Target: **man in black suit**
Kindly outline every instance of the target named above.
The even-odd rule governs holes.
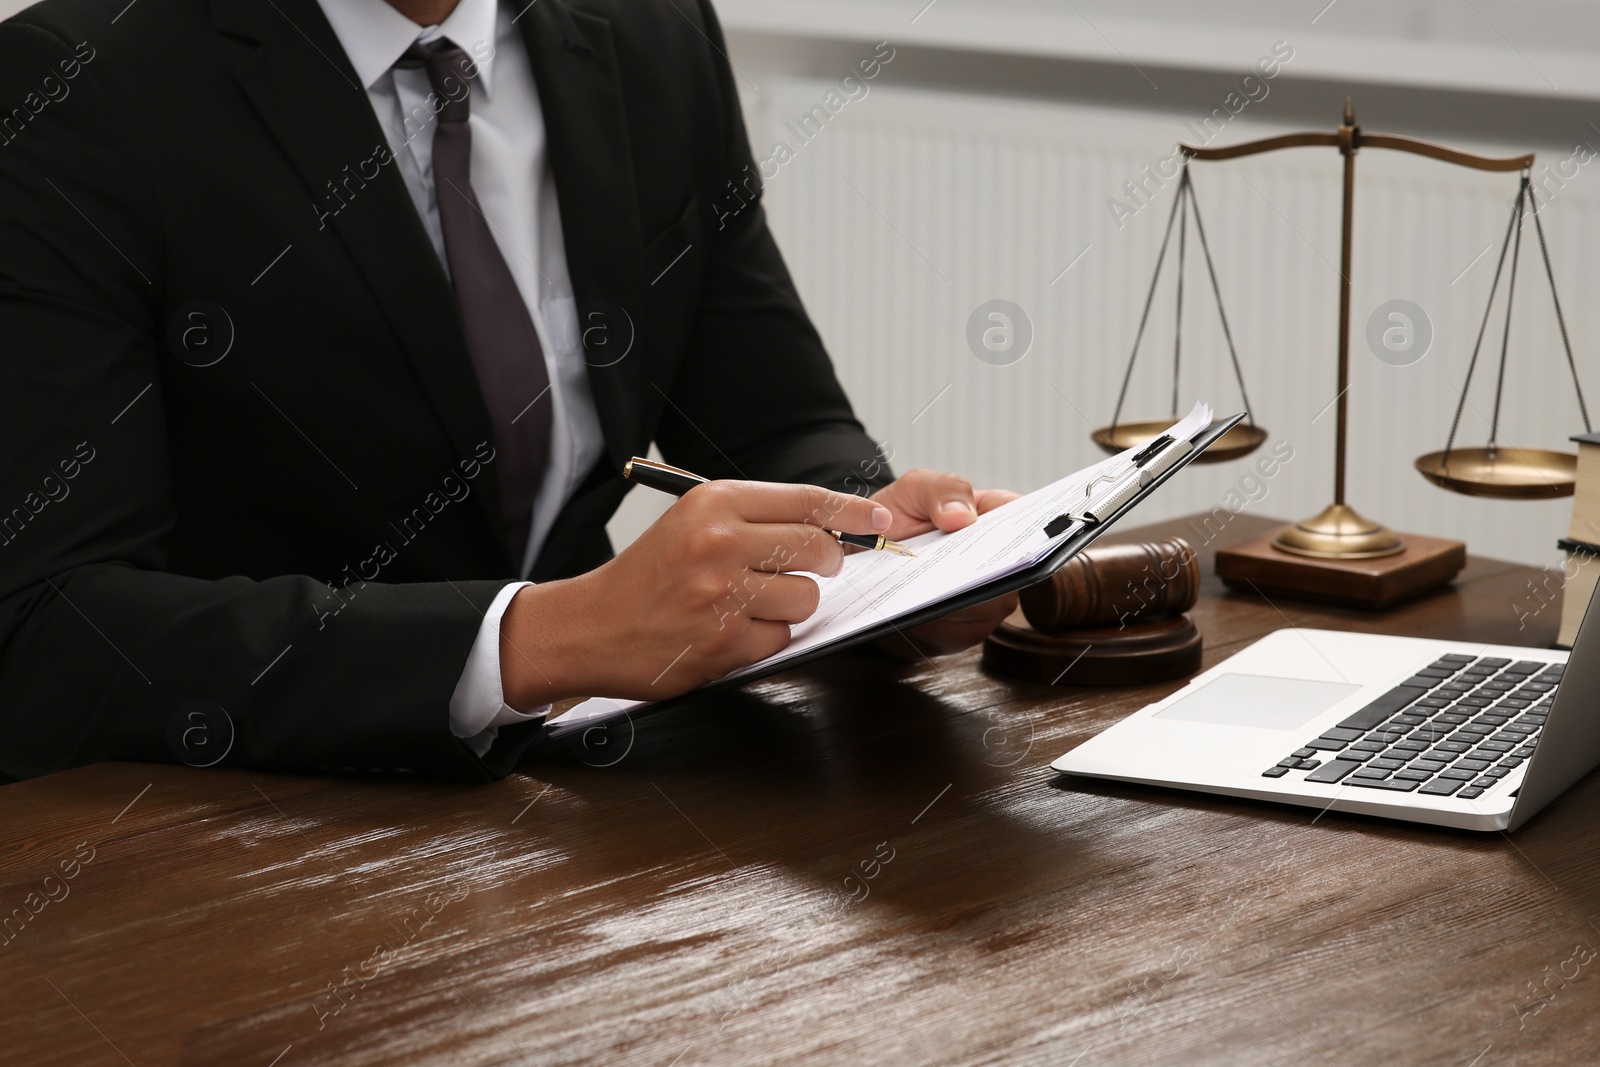
[[[483,779],[507,773],[536,733],[543,705],[575,695],[667,698],[779,649],[816,604],[815,582],[773,570],[832,572],[841,549],[820,527],[902,536],[963,526],[1008,495],[921,470],[895,481],[852,412],[787,274],[747,177],[755,171],[717,21],[704,0],[547,0],[498,8],[491,0],[47,1],[0,25],[0,775],[16,779],[106,758],[161,761],[186,756],[188,722],[233,724],[226,765],[279,769],[361,769]],[[617,471],[655,441],[669,461],[724,481],[694,490],[615,559],[603,530],[627,488]],[[941,651],[978,641],[1010,608],[998,603],[922,629],[924,647]]]

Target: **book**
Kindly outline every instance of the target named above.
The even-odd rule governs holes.
[[[1580,625],[1600,579],[1600,545],[1570,538],[1563,538],[1556,543],[1565,553],[1562,577],[1562,608],[1559,634],[1557,640],[1558,646],[1568,649],[1572,648]]]
[[[1575,480],[1573,511],[1567,535],[1570,540],[1591,544],[1600,544],[1600,433],[1587,433],[1574,436],[1570,439],[1578,444],[1578,459]]]
[[[1565,648],[1571,648],[1600,576],[1600,517],[1600,433],[1585,433],[1570,437],[1578,446],[1578,458],[1575,476],[1573,510],[1566,537],[1557,542],[1565,554],[1562,575],[1562,614],[1557,644]]]

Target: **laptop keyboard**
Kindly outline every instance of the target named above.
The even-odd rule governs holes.
[[[1445,655],[1264,772],[1263,777],[1280,778],[1294,771],[1309,771],[1304,781],[1468,799],[1476,798],[1532,755],[1564,668],[1538,661],[1513,662],[1506,658]]]

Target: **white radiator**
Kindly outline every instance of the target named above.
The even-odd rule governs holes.
[[[894,448],[895,465],[959,469],[981,484],[1027,490],[1097,458],[1089,430],[1109,421],[1176,187],[1171,181],[1119,229],[1107,205],[1146,164],[1155,165],[1203,114],[1173,116],[954,95],[872,84],[869,93],[797,133],[798,119],[824,102],[832,82],[780,79],[752,103],[755,154],[769,159],[781,140],[793,157],[768,165],[767,210],[802,294],[867,428]],[[1549,564],[1570,513],[1570,500],[1528,503],[1463,498],[1427,484],[1411,466],[1416,456],[1443,446],[1483,310],[1518,179],[1370,149],[1357,159],[1349,503],[1400,530],[1462,537],[1474,553]],[[1309,148],[1224,163],[1193,163],[1197,193],[1256,418],[1295,458],[1248,506],[1255,513],[1296,518],[1312,514],[1332,499],[1341,158],[1333,148]],[[1519,275],[1500,435],[1503,442],[1557,448],[1582,427],[1530,220]],[[1542,211],[1580,373],[1600,416],[1595,246],[1600,223],[1599,161],[1581,165]],[[1224,413],[1242,408],[1192,227],[1185,296],[1181,406],[1203,397]],[[1166,416],[1171,405],[1173,249],[1144,341],[1123,417]],[[1410,367],[1380,363],[1364,339],[1369,314],[1388,299],[1408,299],[1426,310],[1435,333],[1429,354]],[[976,359],[966,339],[970,313],[995,298],[1021,306],[1034,328],[1031,350],[1014,365],[993,365]],[[1245,460],[1192,468],[1144,507],[1139,519],[1154,520],[1217,507],[1251,468]],[[1484,444],[1500,348],[1501,311],[1492,318],[1458,442]],[[1211,142],[1216,146],[1285,130],[1250,118],[1248,109]],[[1470,150],[1512,155],[1530,145],[1461,145]],[[1568,146],[1539,158],[1552,166],[1572,152]]]

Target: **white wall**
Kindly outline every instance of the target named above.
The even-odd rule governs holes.
[[[1538,150],[1542,163],[1564,160],[1579,140],[1600,148],[1600,6],[1338,0],[1311,25],[1322,4],[1059,3],[866,0],[724,0],[721,9],[759,157],[792,134],[783,127],[883,39],[897,52],[864,99],[852,102],[768,184],[769,212],[798,284],[872,432],[896,446],[898,465],[956,466],[985,481],[1032,488],[1057,468],[1094,459],[1086,423],[1108,421],[1172,191],[1120,230],[1108,226],[1106,201],[1143,161],[1155,161],[1217,105],[1275,40],[1292,42],[1296,57],[1215,144],[1295,129],[1332,129],[1348,92],[1364,129],[1425,137],[1496,155]],[[1474,501],[1428,486],[1410,466],[1417,453],[1442,447],[1493,270],[1494,252],[1457,277],[1501,231],[1517,180],[1369,150],[1358,162],[1350,502],[1401,529],[1463,537],[1477,553],[1548,563],[1571,504]],[[1338,154],[1327,148],[1204,168],[1197,175],[1229,311],[1259,420],[1298,449],[1296,468],[1258,509],[1298,518],[1331,498],[1332,416],[1316,417],[1333,394],[1338,242]],[[1581,427],[1534,245],[1528,244],[1519,285],[1502,441],[1556,448]],[[1599,279],[1590,262],[1600,220],[1600,169],[1583,168],[1544,213],[1583,380],[1600,415],[1600,319],[1589,309]],[[1232,410],[1237,398],[1197,259],[1190,264],[1184,391]],[[1369,353],[1361,336],[1368,312],[1392,296],[1417,300],[1435,321],[1434,350],[1414,368],[1389,368]],[[1013,368],[986,367],[968,353],[963,330],[975,305],[998,295],[1024,305],[1038,328],[1033,352]],[[1129,407],[1159,415],[1170,401],[1171,297],[1158,302]],[[1192,472],[1146,508],[1150,518],[1213,506],[1246,468],[1230,463]],[[1473,388],[1473,404],[1487,411],[1497,329]],[[1486,422],[1469,406],[1460,440],[1481,445]],[[1089,245],[1094,249],[1059,282],[1050,277]],[[948,382],[957,384],[925,414],[921,409]]]
[[[767,146],[786,139],[796,151],[768,184],[770,213],[796,277],[865,422],[895,450],[896,464],[960,469],[983,483],[1031,489],[1097,457],[1089,430],[1110,420],[1176,188],[1171,180],[1132,216],[1112,216],[1125,182],[1167,151],[1175,132],[1171,119],[1077,105],[996,99],[887,85],[875,87],[802,144],[795,123],[834,83],[796,78],[776,82],[764,98],[758,135]],[[1352,298],[1350,502],[1406,531],[1466,536],[1480,553],[1541,556],[1565,525],[1568,502],[1511,505],[1463,499],[1428,486],[1410,467],[1415,456],[1442,446],[1493,275],[1516,175],[1484,175],[1405,155],[1369,151],[1359,157]],[[1318,511],[1331,497],[1338,292],[1340,155],[1322,147],[1227,164],[1195,164],[1195,179],[1226,307],[1256,417],[1296,458],[1255,511],[1297,517]],[[1521,265],[1501,421],[1501,442],[1556,447],[1582,426],[1536,246],[1529,233]],[[1600,315],[1578,295],[1600,288],[1600,265],[1589,252],[1600,233],[1600,184],[1582,169],[1541,211],[1576,350],[1591,353],[1600,337]],[[1242,408],[1195,231],[1190,224],[1179,406],[1203,396],[1226,413]],[[1175,237],[1133,378],[1124,418],[1169,415],[1172,385]],[[1398,298],[1418,304],[1434,335],[1427,354],[1403,367],[1382,362],[1368,345],[1364,327],[1381,305]],[[1022,359],[998,367],[976,357],[966,332],[975,308],[998,297],[1014,303],[1032,327],[1033,344]],[[1212,509],[1249,467],[1244,462],[1193,469],[1144,507],[1142,519]],[[1500,336],[1497,309],[1457,442],[1477,446],[1487,438]],[[1284,132],[1288,128],[1238,117],[1228,125],[1228,140]],[[1589,358],[1581,368],[1589,397],[1600,397],[1600,363]],[[1510,155],[1505,146],[1473,144],[1471,149]]]

